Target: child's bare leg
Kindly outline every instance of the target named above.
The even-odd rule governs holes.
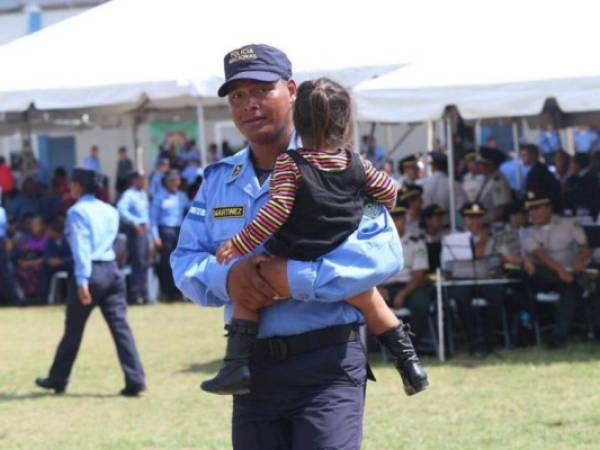
[[[393,312],[389,308],[375,287],[370,290],[354,296],[347,300],[347,302],[358,309],[363,315],[368,328],[374,335],[378,335],[387,331],[397,326],[400,322]]]

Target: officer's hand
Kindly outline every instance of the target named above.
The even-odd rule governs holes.
[[[159,238],[155,238],[154,243],[156,247],[156,248],[160,249],[162,246],[162,240],[158,237]]]
[[[523,261],[523,267],[529,276],[533,276],[533,275],[535,272],[535,267],[533,262],[528,258],[524,258]]]
[[[88,305],[92,303],[92,299],[91,295],[89,291],[88,285],[80,285],[82,286],[78,286],[78,294],[80,302],[84,305]]]
[[[281,299],[291,298],[287,275],[287,259],[280,257],[267,257],[267,259],[261,259],[255,260],[260,263],[259,268],[259,272],[265,280],[276,292],[277,296]],[[258,258],[265,255],[260,255],[256,257]]]
[[[233,265],[230,269],[228,274],[227,287],[229,295],[232,300],[249,309],[256,310],[269,305],[275,302],[277,295],[275,291],[261,276],[258,271],[258,267],[251,258],[245,258]]]
[[[568,284],[572,283],[574,281],[574,277],[572,273],[568,272],[565,268],[561,268],[558,272],[559,277],[561,281]]]

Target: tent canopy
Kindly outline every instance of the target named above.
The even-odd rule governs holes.
[[[398,67],[403,62],[414,57],[414,52],[399,52],[395,41],[400,35],[395,28],[409,19],[400,19],[400,7],[382,0],[373,0],[367,8],[358,8],[341,1],[322,2],[307,0],[293,13],[276,0],[265,0],[251,7],[241,0],[209,3],[189,0],[114,0],[6,45],[0,48],[0,111],[25,111],[32,103],[39,110],[69,109],[114,106],[116,111],[129,110],[143,102],[150,106],[178,107],[195,105],[194,97],[202,97],[205,105],[217,102],[216,91],[222,80],[222,62],[226,51],[251,43],[268,43],[284,50],[293,62],[295,75],[331,73],[350,86]],[[361,28],[370,23],[381,26],[377,33],[360,33]]]
[[[361,119],[382,122],[416,122],[441,119],[447,107],[455,106],[462,117],[468,120],[504,117],[521,117],[541,114],[548,99],[554,99],[562,112],[571,113],[600,110],[600,61],[594,58],[578,56],[572,53],[556,58],[538,58],[534,55],[520,61],[513,56],[510,61],[475,59],[449,62],[441,67],[439,61],[418,62],[409,66],[357,85],[355,91]]]

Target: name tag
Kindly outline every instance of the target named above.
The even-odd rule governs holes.
[[[225,207],[213,208],[212,213],[213,218],[215,219],[236,218],[240,218],[244,217],[245,210],[244,206],[229,206]]]

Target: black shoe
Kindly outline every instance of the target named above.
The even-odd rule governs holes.
[[[377,336],[377,340],[391,353],[394,358],[395,365],[402,379],[404,387],[405,393],[410,396],[426,389],[428,385],[427,375],[418,358],[409,335],[410,327],[406,324],[400,323],[399,325]]]
[[[139,396],[140,393],[146,390],[146,386],[144,385],[127,385],[120,391],[120,395],[124,396],[125,397],[135,397]]]
[[[35,381],[35,384],[40,387],[46,389],[53,389],[56,394],[63,394],[65,391],[67,383],[61,382],[63,383],[54,381],[49,378],[38,377]]]
[[[238,319],[233,319],[228,326],[227,344],[226,355],[224,359],[224,365],[213,379],[207,380],[201,383],[201,389],[207,392],[224,395],[237,395],[248,394],[250,391],[250,370],[248,364],[253,352],[258,330],[258,323],[250,321]]]

